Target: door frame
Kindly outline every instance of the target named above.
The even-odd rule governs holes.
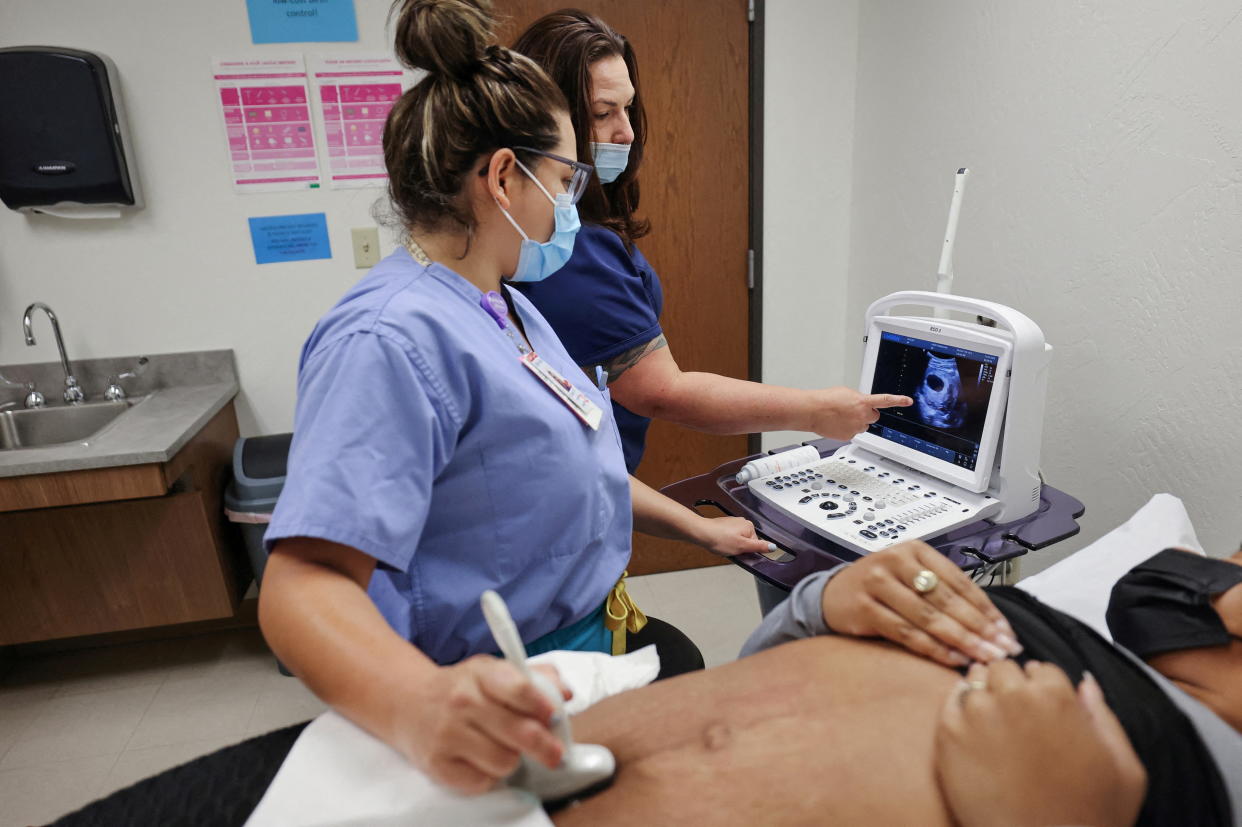
[[[764,27],[766,0],[748,0],[749,34],[749,179],[748,183],[749,215],[748,248],[750,252],[749,271],[750,276],[748,342],[749,380],[762,382],[763,232],[763,168],[764,126],[763,114],[764,64]],[[748,451],[752,454],[761,452],[761,434],[748,434]]]

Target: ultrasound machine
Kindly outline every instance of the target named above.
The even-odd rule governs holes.
[[[1041,488],[1039,465],[1047,372],[1052,351],[1038,326],[1022,313],[996,303],[937,292],[905,290],[874,301],[866,313],[861,393],[903,394],[915,400],[911,407],[881,409],[879,420],[830,455],[748,479],[746,483],[754,495],[831,542],[866,554],[905,540],[933,538],[979,519],[1004,524],[1027,516],[1039,508]],[[933,315],[897,315],[894,311],[905,306],[931,310]]]

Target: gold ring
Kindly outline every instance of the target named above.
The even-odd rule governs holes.
[[[918,592],[925,595],[936,589],[939,583],[939,578],[933,571],[925,569],[917,573],[913,580],[913,588]]]
[[[970,681],[962,681],[958,686],[957,702],[961,706],[965,705],[967,697],[974,691],[982,691],[987,689],[987,684],[983,681],[974,680]]]

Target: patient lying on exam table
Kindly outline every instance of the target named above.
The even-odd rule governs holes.
[[[1080,623],[1012,587],[986,590],[1025,648],[1019,658],[974,667],[965,675],[887,642],[828,634],[823,620],[849,628],[839,601],[848,591],[821,574],[806,579],[753,636],[746,651],[767,649],[737,662],[607,699],[575,719],[576,737],[612,748],[620,769],[612,788],[555,816],[558,824],[654,823],[1013,824],[1242,824],[1242,588],[1242,552],[1226,562],[1170,550],[1138,566],[1114,588],[1109,620],[1117,642],[1135,646],[1155,670]],[[776,643],[808,635],[819,635],[769,649]],[[1099,688],[1112,713],[1099,704]]]

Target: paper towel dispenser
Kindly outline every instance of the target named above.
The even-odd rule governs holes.
[[[142,203],[114,65],[106,56],[76,49],[34,46],[0,48],[0,167],[0,200],[11,209],[80,217],[119,216],[120,208],[141,208]]]

